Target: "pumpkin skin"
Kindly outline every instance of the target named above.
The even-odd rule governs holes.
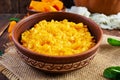
[[[87,7],[90,12],[95,13],[102,13],[107,15],[116,14],[119,12],[120,12],[120,0],[74,0],[75,5],[78,6],[82,6]]]

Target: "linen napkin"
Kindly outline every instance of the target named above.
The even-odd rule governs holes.
[[[24,63],[20,57],[17,53],[16,49],[13,43],[8,43],[7,46],[8,46],[5,51],[5,54],[1,57],[0,62],[0,63],[4,68],[4,70],[2,68],[2,70],[7,77],[11,80],[107,80],[107,79],[103,77],[103,72],[105,68],[112,66],[120,66],[120,47],[112,46],[107,43],[107,39],[108,37],[112,37],[115,38],[120,39],[120,37],[113,36],[109,35],[103,35],[103,39],[99,48],[97,52],[97,54],[94,58],[91,63],[84,67],[80,69],[70,72],[63,74],[55,74],[45,73],[39,70],[32,67],[31,67],[25,63]],[[4,72],[5,69],[7,71],[5,74],[5,70]],[[9,76],[8,74],[9,72]]]

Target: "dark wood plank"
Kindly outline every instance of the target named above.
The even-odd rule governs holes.
[[[29,6],[29,5],[31,1],[32,0],[0,0],[0,13],[26,13],[27,11],[26,7]]]
[[[19,13],[27,13],[27,8],[29,5],[31,1],[32,0],[19,0]]]
[[[16,16],[13,14],[0,14],[0,30],[1,28],[4,24],[8,22],[11,17]]]
[[[26,15],[24,14],[0,14],[0,28],[5,27],[2,25],[5,25],[8,21],[9,23],[9,18],[14,17],[21,18],[21,19]],[[6,31],[2,34],[4,35],[0,36],[0,50],[3,54],[4,53],[5,47],[2,45],[4,45],[9,42],[10,42],[10,40],[8,35],[7,28]]]
[[[8,13],[19,13],[19,1],[17,0],[10,0],[11,2],[11,8],[12,8],[10,12]]]
[[[0,13],[9,13],[11,10],[12,9],[11,4],[11,0],[0,0]]]
[[[0,28],[1,30],[4,26],[4,25],[8,23],[10,18],[16,16],[13,14],[0,14]],[[0,36],[0,50],[3,54],[4,52],[5,47],[3,45],[8,42],[9,42],[8,36],[7,29],[6,30],[3,34],[4,35]]]

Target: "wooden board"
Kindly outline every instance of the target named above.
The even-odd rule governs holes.
[[[26,7],[29,6],[31,0],[0,0],[0,13],[26,13],[27,12]]]

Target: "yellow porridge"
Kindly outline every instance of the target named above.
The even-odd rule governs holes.
[[[22,33],[21,38],[21,42],[23,46],[33,51],[39,53],[37,54],[42,54],[54,56],[63,56],[70,55],[79,54],[89,49],[95,45],[96,44],[95,41],[94,36],[92,36],[87,27],[87,25],[85,25],[82,23],[78,23],[70,22],[66,19],[65,19],[61,21],[52,20],[50,21],[43,20],[34,25],[32,28]]]

